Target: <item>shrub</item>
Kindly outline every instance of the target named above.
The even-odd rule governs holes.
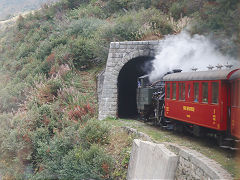
[[[48,76],[52,66],[51,65],[49,62],[45,61],[41,63],[40,66],[35,69],[37,73],[41,73],[47,76],[48,77],[50,76]]]
[[[37,49],[36,51],[36,55],[37,59],[44,60],[46,56],[47,58],[48,54],[49,56],[53,47],[51,42],[48,40],[44,40]]]
[[[70,57],[70,49],[68,45],[59,44],[59,45],[55,47],[52,51],[53,54],[54,52],[55,56],[56,63],[61,64],[67,64],[71,66],[72,66],[72,63]]]
[[[18,18],[16,23],[17,25],[18,30],[20,30],[24,28],[25,26],[25,18],[24,20],[23,16],[20,15]]]
[[[63,162],[63,170],[59,173],[61,178],[64,179],[68,178],[73,179],[109,179],[111,175],[112,165],[113,165],[111,157],[105,154],[104,152],[99,146],[95,145],[91,145],[91,147],[87,150],[84,149],[80,147],[76,148],[72,151],[71,151],[64,157]]]
[[[72,10],[68,15],[69,16],[73,18],[73,19],[77,19],[93,17],[101,19],[107,18],[107,14],[106,14],[100,4],[99,6],[90,4],[87,6],[81,6],[77,9]]]
[[[71,49],[70,47],[70,52],[71,54],[74,67],[80,70],[87,69],[90,67],[91,63],[91,62],[95,57],[93,51],[94,51],[93,46],[94,48],[94,41],[92,40],[87,39],[80,36],[75,40],[74,40],[70,43]]]
[[[185,15],[184,12],[184,7],[183,2],[179,1],[181,2],[174,2],[170,8],[169,10],[172,16],[173,17],[177,20],[184,16]]]
[[[39,91],[37,97],[38,95],[38,98],[42,103],[51,102],[58,96],[58,91],[63,87],[62,83],[60,79],[54,78],[56,79],[50,79],[46,84],[42,84],[38,87]]]
[[[170,24],[168,19],[165,18],[167,17],[161,16],[155,16],[157,17],[153,17],[150,19],[150,23],[149,23],[151,27],[152,30],[155,31],[159,32],[162,35],[166,35],[170,34],[174,32],[173,29],[172,25]]]
[[[19,51],[17,57],[17,59],[23,58],[28,56],[33,52],[35,51],[35,48],[33,44],[29,44],[25,45],[27,44],[21,44],[23,45],[19,47]]]
[[[136,18],[132,16],[134,14],[130,14],[126,16],[124,16],[118,20],[117,19],[117,23],[114,27],[113,31],[119,39],[120,41],[125,40],[131,41],[132,40],[137,40],[139,33],[139,31],[140,25],[138,21],[136,21]]]
[[[86,148],[90,147],[91,144],[96,144],[103,145],[108,143],[109,141],[109,137],[110,131],[109,127],[108,127],[103,123],[96,120],[92,120],[88,121],[86,126],[80,131],[80,134],[81,142],[84,148]]]
[[[92,107],[88,104],[86,105],[82,106],[84,107],[79,106],[75,106],[73,109],[68,112],[69,119],[76,121],[81,120],[79,121],[84,122],[84,120],[86,120],[85,116],[88,115],[88,117],[93,117],[94,113],[94,111],[93,107]]]
[[[41,165],[44,165],[44,168],[49,170],[51,171],[50,173],[54,175],[56,173],[53,171],[56,171],[62,168],[62,163],[61,165],[64,156],[68,154],[68,152],[72,150],[78,143],[78,137],[76,129],[73,127],[67,127],[62,131],[56,132],[55,136],[53,136],[46,131],[47,129],[45,128],[44,127],[45,131],[41,131],[44,129],[42,128],[38,128],[33,139],[33,142],[37,145],[36,148],[35,157]],[[43,135],[41,139],[41,136],[38,135]],[[52,138],[47,138],[50,136]],[[42,133],[38,133],[38,132],[42,132]]]
[[[81,37],[85,37],[85,38],[89,37],[90,38],[94,37],[95,33],[95,32],[99,27],[100,26],[104,24],[104,21],[100,20],[96,18],[90,17],[92,18],[87,17],[89,18],[82,18],[78,20],[72,21],[72,22],[69,26],[67,32],[70,35],[75,35],[73,36],[81,35]]]

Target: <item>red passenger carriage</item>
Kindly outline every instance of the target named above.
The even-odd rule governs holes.
[[[230,78],[231,84],[231,132],[232,136],[236,137],[236,138],[240,139],[240,70],[235,72],[234,72]]]
[[[177,123],[185,126],[192,130],[194,134],[199,135],[208,132],[213,132],[219,135],[219,137],[228,137],[233,136],[236,138],[240,139],[240,105],[239,101],[240,81],[240,70],[227,69],[225,70],[219,70],[191,72],[175,73],[164,76],[163,79],[166,82],[165,87],[165,117],[176,120]]]

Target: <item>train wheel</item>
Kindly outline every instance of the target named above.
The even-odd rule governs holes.
[[[183,124],[176,122],[175,121],[173,128],[173,130],[179,133],[183,133],[184,126],[183,125]]]
[[[218,134],[217,137],[217,142],[218,146],[223,146],[224,145],[223,140],[224,142],[224,138],[222,134]]]

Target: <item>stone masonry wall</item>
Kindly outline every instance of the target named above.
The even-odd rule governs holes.
[[[231,175],[225,170],[221,167],[221,165],[216,162],[215,161],[210,159],[198,152],[184,147],[173,144],[168,143],[171,150],[172,149],[178,156],[179,154],[179,159],[177,169],[175,175],[175,180],[195,180],[199,179],[203,180],[207,180],[224,179],[229,180],[233,179]]]
[[[101,71],[97,76],[97,89],[98,103],[101,101],[102,90],[103,88],[104,74],[105,70]]]
[[[117,117],[117,104],[118,98],[117,81],[119,73],[123,66],[129,61],[134,58],[140,57],[141,56],[145,56],[154,57],[156,53],[156,51],[160,43],[160,41],[128,41],[124,42],[111,42],[107,62],[105,71],[104,76],[102,92],[100,96],[99,109],[99,114],[98,118],[101,120],[107,117]]]

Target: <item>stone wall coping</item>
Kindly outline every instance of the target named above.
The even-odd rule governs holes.
[[[159,44],[161,40],[152,40],[148,41],[129,41],[115,42],[111,42],[110,45],[111,48],[119,48],[121,44],[122,45],[157,45]]]
[[[173,143],[164,143],[167,145],[177,154],[185,159],[186,159],[195,165],[203,170],[207,175],[213,179],[222,179],[231,180],[233,179],[231,175],[224,169],[223,169],[221,165],[213,160],[208,158],[202,154],[194,150],[190,149],[186,147],[180,146]]]

